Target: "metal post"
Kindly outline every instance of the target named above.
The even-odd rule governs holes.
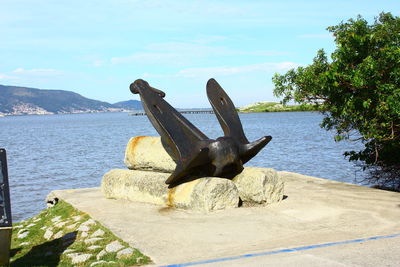
[[[0,149],[0,264],[1,266],[9,264],[9,260],[12,228],[11,209],[10,197],[9,193],[8,174],[7,165],[6,150],[1,148]]]

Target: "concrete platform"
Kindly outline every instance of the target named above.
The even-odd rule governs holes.
[[[285,182],[285,199],[280,203],[264,207],[251,207],[232,209],[205,214],[159,207],[155,205],[103,198],[99,188],[95,188],[53,191],[56,195],[97,220],[121,238],[147,255],[158,265],[183,264],[179,266],[199,265],[228,266],[295,266],[400,266],[400,193],[385,191],[286,172],[279,172]]]

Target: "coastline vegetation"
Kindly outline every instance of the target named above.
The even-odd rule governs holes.
[[[116,252],[107,253],[97,259],[97,256],[109,243],[117,241],[125,248],[131,248],[128,244],[117,237],[106,228],[93,220],[86,214],[75,209],[69,204],[61,200],[54,206],[44,210],[37,215],[31,218],[13,225],[10,258],[10,266],[123,266],[142,265],[151,263],[151,260],[136,249],[132,248],[132,253],[126,257],[118,258]],[[95,239],[92,237],[95,232],[103,234]],[[81,259],[86,257],[87,259],[79,262],[79,256]],[[88,242],[89,239],[95,242]],[[50,235],[47,233],[55,233]],[[77,260],[73,260],[74,256]]]
[[[238,112],[245,113],[267,112],[288,112],[309,111],[319,111],[320,107],[318,105],[312,104],[303,103],[299,105],[288,105],[275,102],[258,102],[250,105],[244,106],[238,109]]]

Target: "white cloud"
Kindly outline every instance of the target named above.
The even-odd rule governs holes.
[[[100,67],[106,65],[106,63],[103,57],[99,54],[87,54],[85,55],[75,56],[74,59],[84,62],[85,64],[89,64],[92,66],[96,67]]]
[[[6,74],[0,73],[0,80],[4,80],[9,78],[10,77]]]
[[[211,16],[225,16],[229,15],[234,16],[239,16],[248,15],[249,6],[244,3],[237,3],[234,5],[229,2],[207,1],[200,0],[192,1],[177,1],[151,0],[145,1],[122,1],[124,2],[131,3],[134,8],[139,8],[142,10],[155,10],[153,9],[162,10],[167,10],[173,14],[178,14],[183,13],[192,16],[206,15]]]
[[[204,62],[210,58],[234,56],[262,56],[266,57],[270,56],[287,55],[288,53],[283,51],[265,50],[256,50],[250,51],[233,49],[223,46],[217,46],[207,45],[207,41],[196,40],[191,42],[174,42],[154,43],[147,46],[144,51],[137,52],[130,55],[117,57],[112,57],[110,61],[113,64],[126,64],[131,63],[152,64],[181,65],[189,64],[195,62]],[[210,42],[221,37],[210,37]]]
[[[96,67],[100,67],[104,65],[104,61],[102,60],[94,60],[92,63],[92,65]]]
[[[257,73],[261,72],[266,73],[286,71],[292,68],[300,67],[300,64],[292,62],[265,62],[267,63],[252,64],[240,66],[219,66],[213,67],[193,68],[189,68],[181,70],[174,74],[160,75],[154,75],[150,73],[144,73],[142,77],[166,77],[199,78],[219,77],[223,76],[240,75],[244,74]]]
[[[203,44],[207,44],[217,42],[224,41],[228,39],[226,36],[216,35],[200,35],[197,39],[193,40],[194,43]]]
[[[267,63],[253,64],[241,66],[220,66],[216,67],[196,68],[190,68],[179,71],[176,76],[181,77],[192,77],[205,76],[209,77],[216,76],[225,76],[242,74],[258,72],[262,71],[263,72],[271,72],[287,70],[299,66],[299,64],[291,62],[281,62],[279,63]]]
[[[116,57],[111,58],[111,63],[114,64],[118,64],[139,63],[145,64],[164,63],[177,63],[177,60],[182,56],[178,53],[174,53],[170,52],[165,53],[159,52],[139,52],[128,56]]]
[[[32,75],[39,75],[44,76],[53,75],[57,75],[61,73],[61,72],[54,69],[39,69],[41,68],[35,69],[31,69],[27,70],[23,68],[18,68],[11,72],[14,73],[15,73],[23,75],[27,74]]]
[[[326,34],[304,34],[296,36],[299,38],[310,39],[326,39],[333,38],[333,35],[329,33],[324,33]]]
[[[13,82],[22,80],[27,79],[40,79],[54,77],[59,76],[63,74],[61,71],[53,69],[43,69],[39,68],[31,69],[18,68],[10,72],[0,73],[0,80],[7,81],[11,81]]]

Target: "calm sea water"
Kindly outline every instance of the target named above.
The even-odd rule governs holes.
[[[104,173],[113,168],[124,168],[123,162],[125,147],[130,137],[142,135],[158,135],[145,116],[130,116],[126,113],[99,113],[95,114],[83,114],[5,117],[0,118],[0,147],[6,148],[8,156],[8,164],[13,216],[15,222],[32,216],[45,207],[44,199],[49,192],[56,189],[82,188],[99,186]],[[362,148],[360,144],[348,142],[334,142],[333,134],[318,127],[323,117],[319,113],[309,112],[291,112],[287,113],[267,113],[239,114],[248,139],[252,141],[264,135],[270,135],[274,138],[261,152],[245,166],[267,167],[352,183],[362,178],[364,174],[342,157],[343,151]],[[187,116],[190,121],[211,138],[216,138],[223,134],[214,114],[193,114]]]

